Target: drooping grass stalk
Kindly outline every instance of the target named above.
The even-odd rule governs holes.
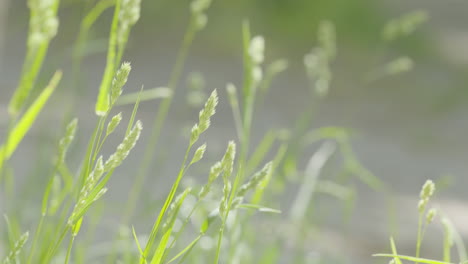
[[[168,112],[172,103],[172,96],[162,100],[158,108],[151,130],[151,134],[140,165],[138,168],[134,183],[129,194],[129,198],[126,204],[124,214],[123,224],[127,223],[133,215],[138,198],[140,194],[156,152],[158,141],[167,117]],[[167,87],[171,92],[171,94],[174,94],[179,82],[186,60],[190,48],[197,32],[204,28],[207,19],[204,13],[206,9],[210,6],[212,0],[194,0],[192,3],[192,9],[190,21],[183,38],[182,45],[177,55],[176,61],[171,73]]]

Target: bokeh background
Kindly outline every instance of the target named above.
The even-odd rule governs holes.
[[[303,110],[314,105],[309,95],[309,85],[303,65],[303,56],[317,44],[317,28],[320,21],[326,19],[335,23],[337,34],[337,60],[332,64],[333,78],[329,95],[321,104],[313,120],[313,127],[340,126],[353,130],[352,145],[362,164],[389,186],[396,196],[392,204],[381,194],[356,181],[357,196],[353,213],[348,221],[341,220],[340,203],[329,199],[322,200],[324,216],[310,224],[323,231],[320,238],[310,243],[311,252],[341,256],[342,263],[378,263],[369,255],[388,250],[388,236],[395,235],[401,253],[410,254],[414,250],[417,215],[416,207],[420,188],[426,179],[433,179],[443,187],[437,194],[436,204],[452,219],[464,237],[468,239],[468,176],[468,142],[466,138],[468,130],[468,28],[466,24],[468,2],[461,0],[380,0],[319,0],[216,0],[208,13],[208,27],[196,37],[161,140],[159,154],[166,162],[153,167],[154,177],[150,177],[143,198],[149,204],[165,196],[170,181],[179,168],[180,157],[185,148],[187,130],[197,117],[198,107],[192,107],[187,102],[188,89],[185,81],[192,72],[204,75],[207,93],[217,87],[221,92],[221,105],[206,139],[212,148],[211,159],[223,151],[226,140],[236,137],[224,87],[228,81],[241,85],[242,77],[241,22],[248,18],[253,33],[263,35],[266,41],[266,62],[282,57],[288,60],[290,68],[276,78],[262,106],[256,113],[253,130],[254,144],[270,129],[292,128]],[[52,72],[59,68],[64,70],[65,80],[29,136],[12,159],[13,166],[19,175],[34,175],[39,170],[48,170],[55,143],[66,119],[77,114],[80,121],[80,135],[72,156],[80,157],[80,146],[84,144],[96,120],[93,110],[101,75],[103,71],[111,11],[107,11],[92,30],[78,80],[73,74],[72,55],[81,16],[95,1],[63,0],[60,9],[60,30],[51,47],[38,83],[45,84]],[[124,59],[132,62],[133,70],[125,91],[138,91],[143,84],[145,88],[164,86],[167,82],[189,18],[189,1],[159,0],[142,0],[142,17],[133,30]],[[4,136],[8,122],[6,106],[18,81],[24,56],[28,22],[26,1],[0,0],[0,137]],[[389,20],[417,10],[427,11],[429,19],[412,34],[390,42],[382,40],[382,29]],[[117,205],[125,201],[132,174],[142,154],[149,129],[143,134],[143,140],[112,182],[106,200]],[[413,67],[410,71],[369,80],[373,73],[401,55],[413,60]],[[428,239],[424,245],[428,258],[441,256],[442,228],[436,227],[428,232]],[[149,128],[159,102],[143,102],[139,116]],[[287,211],[287,205],[294,197],[294,189],[287,190],[282,210]],[[20,186],[43,186],[45,180],[37,175],[35,185],[20,183],[16,190],[26,190]],[[297,165],[303,168],[315,148],[311,147]],[[17,202],[20,208],[34,207],[25,191],[25,202]],[[108,221],[112,222],[119,210],[109,211]],[[121,107],[125,115],[130,116],[131,107]],[[72,101],[75,113],[56,109],[70,109]],[[136,220],[137,224],[146,225],[145,220]],[[109,145],[118,144],[117,136]]]

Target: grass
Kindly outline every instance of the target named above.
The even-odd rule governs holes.
[[[304,69],[310,81],[310,99],[315,105],[304,110],[291,130],[269,128],[257,145],[253,145],[252,131],[256,122],[256,112],[262,105],[276,76],[287,69],[289,63],[282,58],[265,65],[265,39],[260,35],[253,35],[248,21],[242,22],[243,82],[238,89],[235,83],[226,83],[226,99],[215,89],[206,97],[202,76],[191,75],[191,102],[193,107],[206,98],[200,107],[198,120],[187,135],[186,150],[171,186],[162,201],[151,201],[153,208],[146,208],[142,195],[153,162],[160,166],[165,162],[156,160],[160,138],[181,79],[189,50],[197,34],[207,26],[211,0],[193,0],[189,6],[190,19],[174,66],[167,85],[134,93],[124,92],[132,64],[122,61],[132,28],[140,18],[140,0],[98,1],[83,17],[73,52],[73,86],[78,83],[89,32],[106,9],[113,8],[105,67],[95,105],[96,123],[93,132],[87,136],[86,150],[70,158],[67,154],[76,147],[74,140],[80,132],[80,121],[76,118],[67,120],[60,139],[56,139],[56,154],[50,158],[49,171],[41,178],[48,179],[44,189],[36,188],[31,195],[42,201],[32,213],[13,209],[16,200],[21,199],[21,193],[15,193],[13,186],[24,175],[17,175],[10,164],[17,148],[27,148],[23,142],[34,123],[40,122],[40,114],[54,92],[60,85],[62,70],[57,70],[46,87],[41,89],[37,82],[50,43],[57,32],[60,0],[43,1],[29,0],[30,22],[26,55],[19,84],[9,103],[9,125],[0,147],[0,196],[7,204],[2,208],[5,220],[0,223],[0,248],[2,263],[227,263],[283,263],[286,258],[291,263],[310,263],[308,245],[312,231],[320,226],[313,223],[317,199],[322,196],[334,197],[343,204],[346,212],[352,212],[357,192],[352,186],[353,179],[375,191],[389,197],[391,192],[384,182],[374,175],[361,164],[350,143],[352,133],[348,129],[337,127],[311,128],[320,104],[327,98],[333,82],[332,68],[337,52],[335,27],[331,21],[323,21],[319,26],[316,46],[304,58]],[[429,180],[421,190],[415,256],[398,255],[395,240],[391,239],[392,254],[378,254],[374,256],[391,258],[395,264],[406,260],[416,263],[452,263],[451,249],[456,246],[460,262],[467,262],[466,251],[462,240],[448,217],[441,216],[444,229],[443,262],[421,258],[421,248],[426,229],[436,216],[436,210],[427,208],[436,186]],[[139,141],[143,129],[150,129],[149,139],[139,165],[132,172],[133,181],[126,204],[121,207],[118,229],[106,234],[100,228],[105,222],[103,215],[111,205],[103,199],[114,176]],[[226,143],[225,154],[212,161],[210,138],[205,137],[219,103],[230,105],[233,116],[233,139]],[[387,42],[411,33],[427,18],[419,11],[390,22],[383,32]],[[370,81],[410,71],[409,58],[402,61],[398,58],[370,75]],[[143,101],[157,106],[153,123],[144,126],[137,118],[139,105]],[[281,230],[281,220],[289,225],[287,232],[263,233],[258,221],[273,222],[272,230]],[[204,170],[205,179],[186,185],[184,180],[194,169]],[[124,136],[111,155],[102,150],[109,146],[108,138],[117,136],[120,130]],[[287,199],[285,195],[290,187],[298,189],[285,211],[278,210]],[[299,161],[307,149],[316,149],[303,170]],[[339,169],[336,177],[325,178],[330,162]],[[121,105],[134,105],[131,115],[120,111]],[[151,229],[131,223],[153,222]],[[34,89],[41,90],[34,100],[29,94]],[[99,241],[106,240],[107,247],[99,249]],[[70,111],[81,104],[70,101]],[[340,260],[325,260],[319,263],[333,263]],[[69,164],[80,164],[76,168]]]

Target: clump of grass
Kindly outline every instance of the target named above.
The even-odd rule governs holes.
[[[210,263],[281,263],[281,255],[289,256],[289,245],[293,243],[299,253],[291,257],[293,263],[306,263],[305,251],[302,247],[311,228],[308,221],[318,195],[323,194],[337,198],[351,208],[356,194],[347,176],[352,175],[375,191],[387,191],[384,183],[362,165],[351,147],[349,130],[337,127],[311,129],[314,115],[332,87],[332,67],[337,55],[336,32],[332,22],[323,20],[318,29],[318,44],[304,58],[304,66],[311,85],[311,100],[317,103],[305,110],[292,131],[271,129],[266,132],[257,146],[253,144],[252,131],[255,127],[255,110],[265,102],[266,95],[274,78],[288,68],[288,62],[281,58],[269,63],[265,56],[266,38],[260,35],[252,35],[249,22],[242,23],[243,71],[243,83],[237,86],[232,83],[226,84],[227,102],[231,107],[237,137],[229,141],[222,157],[205,170],[204,184],[184,186],[184,180],[193,167],[203,165],[211,144],[201,142],[210,126],[219,102],[223,100],[215,88],[209,96],[204,91],[206,83],[199,73],[188,78],[191,90],[186,99],[194,107],[201,107],[197,121],[189,131],[187,147],[178,172],[162,204],[158,204],[157,215],[149,232],[138,235],[137,228],[131,224],[148,173],[155,160],[155,151],[183,72],[188,52],[196,35],[207,26],[210,0],[192,0],[189,8],[190,20],[167,85],[134,93],[123,93],[131,71],[131,63],[122,61],[131,30],[140,18],[140,0],[101,0],[91,7],[81,22],[79,34],[73,55],[73,80],[78,80],[89,31],[104,11],[113,7],[113,12],[105,66],[94,109],[97,116],[95,128],[88,139],[86,151],[80,156],[81,162],[77,168],[70,167],[68,153],[80,131],[78,119],[68,120],[61,139],[56,142],[56,151],[42,196],[37,223],[25,233],[19,231],[26,222],[23,215],[14,211],[7,217],[8,243],[1,247],[9,250],[2,263],[85,263],[107,259],[108,263]],[[0,184],[4,184],[3,174],[8,168],[8,162],[25,137],[61,80],[61,71],[56,71],[48,84],[31,103],[27,97],[34,87],[50,42],[57,33],[59,0],[42,1],[29,0],[31,14],[26,56],[20,82],[9,104],[10,126],[0,148]],[[93,239],[104,208],[108,205],[101,199],[107,191],[115,170],[124,162],[139,140],[144,125],[136,117],[140,101],[162,99],[157,110],[144,155],[135,173],[128,200],[121,213],[121,232],[109,241],[110,246],[94,255],[96,248],[89,246]],[[293,185],[299,188],[284,221],[291,226],[292,239],[283,234],[276,234],[263,246],[258,246],[263,238],[252,236],[257,227],[251,219],[254,212],[281,214],[280,206],[286,185]],[[391,239],[392,257],[397,264],[404,258],[423,263],[441,263],[420,258],[420,247],[427,227],[437,215],[434,209],[426,209],[434,190],[434,184],[428,181],[421,193],[416,257],[406,257],[397,254],[395,243]],[[451,262],[450,249],[456,244],[461,259],[466,261],[461,240],[448,219],[444,218],[445,235],[444,244],[444,262]],[[422,21],[420,14],[413,17],[405,17],[403,25],[392,22],[386,34],[388,40],[411,33]],[[343,177],[339,179],[322,179],[325,166],[332,161],[335,155],[341,155],[344,162],[339,164]],[[406,56],[384,66],[386,75],[396,74],[409,70],[412,65]],[[125,131],[122,141],[107,158],[102,149],[119,130]],[[311,157],[305,169],[301,169],[298,162],[305,148],[319,142],[320,146]],[[127,114],[115,108],[125,104],[135,104],[125,130],[122,126]],[[29,231],[33,241],[27,244]],[[9,192],[12,201],[15,193]]]

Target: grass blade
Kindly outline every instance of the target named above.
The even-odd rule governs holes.
[[[18,145],[23,139],[26,134],[30,129],[39,114],[53,92],[58,84],[62,76],[62,71],[57,71],[54,75],[49,83],[34,102],[29,108],[17,124],[13,129],[10,136],[7,141],[0,149],[0,167],[2,169],[3,161],[9,159],[16,149]]]
[[[95,109],[96,114],[99,116],[104,116],[108,111],[110,106],[109,93],[110,87],[115,70],[116,66],[119,62],[116,61],[117,34],[121,1],[116,1],[116,5],[112,22],[109,43],[106,66],[103,78],[100,86],[99,93]]]
[[[385,254],[375,254],[372,256],[377,257],[381,257],[398,258],[407,260],[415,262],[425,263],[432,264],[452,264],[454,263],[438,261],[429,259],[419,258],[414,257],[410,256],[403,255]]]
[[[121,96],[116,103],[116,105],[124,105],[136,103],[136,102],[139,98],[140,101],[147,101],[157,99],[161,99],[168,98],[173,95],[172,94],[172,90],[166,87],[158,87],[139,92],[132,93],[124,95]]]

